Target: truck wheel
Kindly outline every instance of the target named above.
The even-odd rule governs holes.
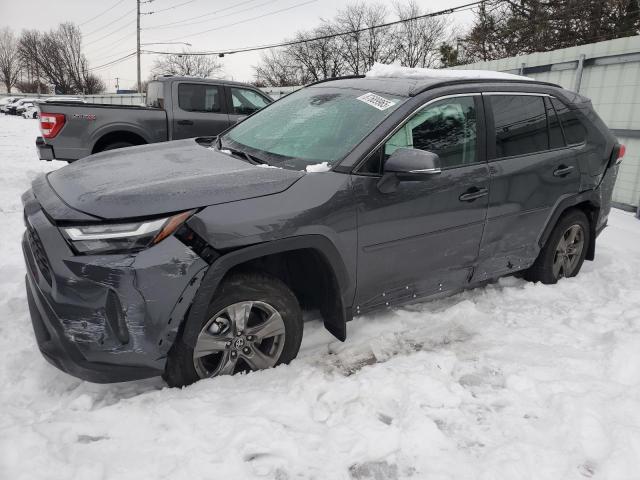
[[[560,278],[577,276],[583,263],[591,241],[589,233],[589,221],[587,217],[582,211],[573,209],[563,215],[559,220],[533,265],[523,274],[527,280],[535,282],[539,281],[545,284],[555,284]]]
[[[99,151],[105,151],[112,150],[134,146],[134,144],[126,141],[118,141],[107,144]]]
[[[178,337],[169,353],[163,377],[170,387],[184,386],[205,378],[269,368],[293,360],[299,351],[303,330],[302,313],[297,299],[288,286],[275,277],[260,273],[250,273],[232,275],[218,288],[209,306],[208,315],[198,327],[199,333],[194,349],[187,345]]]

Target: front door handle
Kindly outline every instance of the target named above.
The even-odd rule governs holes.
[[[575,168],[572,166],[560,165],[557,169],[553,171],[553,175],[557,177],[562,177],[566,176],[571,173],[571,171]]]
[[[178,123],[176,124],[181,125],[193,125],[194,122],[190,120],[180,120],[176,122]]]
[[[485,188],[472,187],[466,191],[466,192],[459,196],[459,201],[471,202],[477,199],[488,195],[488,190],[489,189]]]

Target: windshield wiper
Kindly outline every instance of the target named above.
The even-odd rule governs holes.
[[[260,164],[264,164],[268,165],[268,162],[254,155],[248,154],[247,152],[227,146],[223,146],[222,141],[219,137],[218,139],[217,146],[218,150],[222,151],[226,150],[230,152],[235,156],[246,160],[250,163],[256,165]]]

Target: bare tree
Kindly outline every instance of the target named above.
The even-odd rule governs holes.
[[[55,86],[57,92],[63,94],[98,93],[104,90],[104,83],[96,76],[90,73],[87,60],[82,52],[81,39],[81,33],[78,27],[70,22],[59,25],[58,29],[43,33],[36,30],[29,30],[23,31],[19,43],[19,52],[23,65],[34,65],[37,72],[36,79],[43,79]]]
[[[301,66],[303,71],[303,77],[307,77],[312,81],[317,81],[342,75],[344,59],[340,51],[339,45],[335,37],[329,37],[335,32],[330,26],[325,25],[307,33],[299,32],[294,40],[303,41],[310,38],[309,41],[296,44],[291,46],[288,50],[288,55],[294,63]]]
[[[439,59],[439,46],[446,38],[446,27],[445,20],[441,17],[426,17],[410,20],[425,13],[414,0],[410,0],[407,4],[396,3],[395,8],[398,18],[405,21],[397,26],[394,33],[397,58],[403,66],[412,67],[433,67],[438,65]]]
[[[267,86],[289,86],[302,85],[310,82],[307,72],[291,58],[287,50],[273,50],[262,55],[259,65],[253,67],[254,69],[256,81]]]
[[[311,31],[299,32],[293,39],[296,43],[280,50],[262,55],[259,65],[254,66],[256,81],[272,86],[299,85],[315,80],[350,74],[364,74],[375,62],[387,63],[397,61],[407,67],[424,67],[439,66],[443,57],[440,51],[441,44],[447,40],[447,30],[445,20],[440,17],[413,18],[424,13],[414,0],[408,0],[407,4],[396,3],[395,12],[401,23],[394,26],[380,26],[388,23],[386,6],[379,3],[355,3],[339,11],[333,20],[322,20],[321,26]]]
[[[18,44],[13,32],[7,27],[0,29],[0,80],[3,82],[8,93],[11,93],[11,88],[16,84],[21,68],[20,59],[18,53]]]
[[[337,33],[343,33],[337,39],[349,73],[358,75],[364,73],[376,62],[387,62],[393,58],[392,31],[389,27],[377,28],[371,28],[384,23],[388,12],[383,4],[373,4],[355,3],[339,11],[333,22],[324,21]]]
[[[152,75],[172,75],[202,77],[213,77],[222,75],[222,65],[211,56],[199,55],[187,55],[188,51],[183,51],[182,54],[170,54],[159,57],[155,60],[152,69]]]

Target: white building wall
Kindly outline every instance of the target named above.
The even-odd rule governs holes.
[[[524,64],[524,74],[537,80],[555,83],[575,91],[579,60],[584,54],[584,64],[579,92],[591,99],[597,112],[627,148],[627,154],[621,166],[613,197],[614,202],[638,207],[640,200],[640,35],[547,52],[543,52],[497,60],[455,67],[465,69],[483,69],[519,73]],[[550,71],[535,71],[543,70],[545,66],[550,66]]]

